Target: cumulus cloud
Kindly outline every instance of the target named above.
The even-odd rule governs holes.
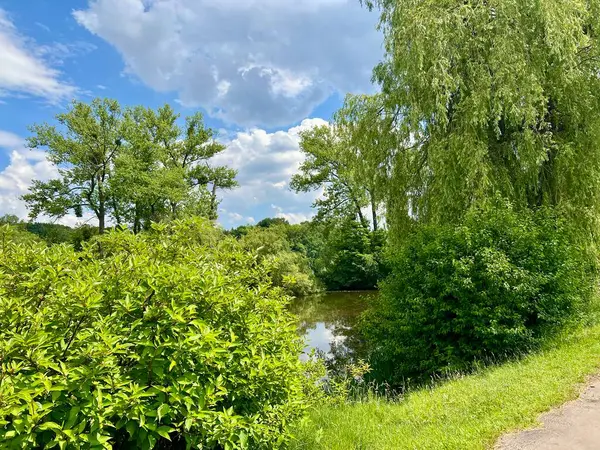
[[[212,160],[215,164],[226,165],[238,170],[238,180],[240,188],[223,194],[221,221],[224,226],[233,226],[253,222],[255,216],[259,219],[266,217],[282,217],[295,224],[312,218],[311,205],[320,193],[305,193],[297,194],[289,189],[289,182],[292,175],[296,173],[304,157],[299,148],[300,132],[316,126],[326,125],[328,123],[321,119],[305,119],[299,126],[283,131],[269,133],[261,129],[255,129],[237,133],[236,137],[226,142],[227,149]]]
[[[276,205],[272,205],[273,210],[276,212],[274,217],[286,219],[290,224],[296,224],[311,220],[314,216],[314,212],[285,212],[283,208]]]
[[[13,95],[30,95],[44,98],[52,102],[71,97],[76,91],[75,87],[61,80],[62,76],[60,72],[50,66],[44,57],[44,51],[30,40],[20,35],[4,10],[0,9],[0,96]]]
[[[72,13],[79,24],[111,44],[120,52],[125,64],[126,72],[138,78],[149,87],[161,92],[177,92],[180,103],[190,106],[202,106],[214,116],[245,126],[278,126],[293,123],[309,115],[314,108],[335,92],[366,91],[370,89],[371,70],[382,55],[380,34],[375,30],[376,15],[362,8],[357,0],[89,0],[86,8]]]

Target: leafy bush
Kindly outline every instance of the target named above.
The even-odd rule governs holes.
[[[283,288],[287,294],[298,296],[303,296],[320,291],[320,287],[309,264],[307,257],[301,253],[292,251],[286,233],[286,227],[276,224],[269,227],[255,227],[248,231],[241,239],[242,246],[247,250],[256,254],[260,261],[264,261],[268,265],[270,275],[275,286]]]
[[[372,363],[376,376],[396,383],[407,378],[420,378],[443,372],[467,369],[473,361],[499,358],[527,350],[545,336],[582,312],[591,285],[587,269],[577,248],[570,242],[564,222],[547,211],[515,213],[509,206],[471,211],[460,226],[423,226],[411,236],[400,252],[391,258],[392,274],[382,286],[382,293],[363,318],[362,329],[372,347]]]
[[[306,405],[306,391],[315,389],[306,379],[299,355],[302,348],[293,319],[286,311],[287,298],[270,284],[266,268],[231,239],[215,240],[210,223],[189,221],[154,226],[150,232],[139,235],[117,230],[86,244],[81,253],[66,245],[46,246],[36,242],[12,243],[9,228],[3,228],[0,243],[0,433],[1,448],[187,448],[277,448],[287,442],[286,426],[303,412]]]
[[[317,275],[325,284],[328,290],[367,290],[374,289],[377,285],[380,272],[380,254],[382,238],[380,233],[372,233],[355,220],[346,220],[332,226],[328,231],[326,242],[322,252],[317,261]]]

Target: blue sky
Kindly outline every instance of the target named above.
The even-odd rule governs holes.
[[[223,196],[219,221],[226,227],[257,221],[268,216],[280,216],[296,222],[309,218],[312,213],[310,206],[317,193],[297,195],[288,189],[289,179],[303,159],[298,147],[298,133],[303,129],[325,123],[340,105],[346,92],[372,92],[371,69],[382,57],[382,38],[375,28],[378,17],[360,6],[357,0],[0,0],[0,214],[11,213],[24,217],[28,214],[19,196],[26,192],[31,179],[48,179],[56,175],[55,169],[46,161],[43,153],[29,151],[22,146],[29,124],[51,120],[74,98],[86,101],[96,97],[116,98],[124,105],[140,104],[155,107],[168,102],[184,116],[198,110],[204,113],[207,125],[218,130],[227,149],[215,162],[237,168],[241,187]],[[75,217],[65,217],[64,223],[75,224]]]

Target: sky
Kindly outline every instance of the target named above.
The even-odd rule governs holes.
[[[198,111],[203,112],[207,126],[219,131],[219,138],[228,148],[214,161],[237,169],[240,187],[222,195],[219,221],[226,228],[258,221],[266,217],[284,217],[294,224],[311,218],[311,205],[319,193],[296,194],[289,189],[289,180],[303,160],[298,144],[301,130],[325,124],[340,106],[346,93],[369,93],[375,91],[371,81],[372,69],[383,56],[381,33],[376,30],[378,15],[363,8],[356,0],[0,0],[0,214],[14,214],[24,219],[28,212],[20,196],[27,192],[32,179],[48,180],[58,175],[56,169],[46,160],[44,152],[29,150],[24,146],[29,124],[46,122],[53,123],[55,115],[65,110],[71,100],[91,101],[95,97],[115,98],[123,105],[141,105],[156,107],[169,103],[184,117]],[[60,222],[74,226],[80,219],[68,215]]]

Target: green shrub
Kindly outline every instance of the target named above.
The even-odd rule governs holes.
[[[306,378],[299,357],[302,348],[292,316],[286,312],[287,297],[271,285],[266,268],[231,239],[215,240],[211,226],[204,222],[176,222],[170,225],[154,225],[152,231],[139,235],[117,230],[87,243],[79,254],[70,246],[12,242],[8,233],[0,242],[0,436],[1,448],[187,448],[276,448],[286,444],[286,426],[304,412],[307,391],[315,388]]]
[[[292,251],[286,233],[285,227],[276,224],[269,227],[255,227],[248,231],[241,239],[242,247],[258,256],[259,261],[264,261],[269,268],[269,273],[274,285],[282,288],[287,294],[297,296],[305,296],[322,290],[309,264],[308,258],[304,254]]]
[[[559,218],[546,211],[515,213],[509,206],[471,211],[460,226],[424,226],[410,236],[403,248],[390,261],[392,273],[382,287],[382,293],[363,318],[362,329],[372,349],[371,363],[377,377],[398,383],[408,378],[417,379],[449,371],[466,370],[475,361],[494,360],[527,351],[544,337],[582,312],[591,287],[588,269],[576,247],[570,242],[567,229]]]
[[[317,275],[324,283],[328,290],[370,290],[376,288],[380,272],[380,256],[382,237],[382,233],[372,233],[356,220],[345,220],[332,225],[328,232],[323,250],[317,261]]]

